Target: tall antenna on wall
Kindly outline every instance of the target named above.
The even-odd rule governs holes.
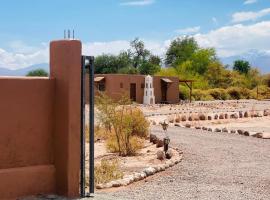
[[[64,33],[64,39],[70,39],[68,40],[73,39],[74,41],[75,37],[75,32],[73,28],[72,32],[72,39],[71,36],[71,30],[69,29],[66,30],[65,28]]]

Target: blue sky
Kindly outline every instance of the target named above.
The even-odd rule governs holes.
[[[158,55],[163,55],[170,41],[176,37],[186,35],[193,35],[198,41],[201,46],[210,47],[215,47],[220,57],[234,56],[254,50],[270,54],[270,0],[75,0],[45,0],[2,0],[0,10],[0,67],[15,69],[43,62],[48,62],[48,47],[49,41],[63,38],[63,29],[75,29],[76,38],[82,39],[84,53],[94,55],[105,53],[115,54],[124,49],[128,48],[128,42],[138,36],[145,41],[148,48]]]

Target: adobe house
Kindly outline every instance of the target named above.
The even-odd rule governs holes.
[[[151,103],[168,103],[172,104],[179,103],[179,80],[177,77],[173,77],[153,76],[149,79],[153,82],[153,86],[146,82],[146,78],[151,76],[139,75],[115,74],[95,74],[95,83],[96,93],[99,91],[104,92],[112,98],[117,100],[124,94],[129,95],[131,100],[140,104],[144,103],[144,98],[147,94],[147,90],[144,89],[149,87],[149,91],[153,91],[154,101],[156,101]]]

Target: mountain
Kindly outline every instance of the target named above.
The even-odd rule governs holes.
[[[48,72],[49,72],[49,64],[47,63],[40,63],[42,64],[38,64],[32,65],[28,67],[15,70],[5,69],[7,68],[0,68],[0,76],[24,76],[30,71],[38,69],[43,69]]]
[[[270,73],[270,53],[268,52],[259,51],[255,50],[252,50],[248,52],[241,55],[228,57],[225,58],[221,58],[221,62],[222,60],[223,64],[226,64],[232,67],[235,60],[237,60],[242,59],[250,62],[250,63],[253,67],[257,67],[262,73]]]

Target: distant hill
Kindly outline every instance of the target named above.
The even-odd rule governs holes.
[[[48,73],[49,71],[49,64],[47,63],[42,63],[40,64],[36,64],[28,67],[15,70],[12,70],[4,68],[0,68],[0,76],[24,76],[30,71],[37,69],[43,69],[47,71]]]
[[[252,66],[254,67],[258,67],[262,73],[270,73],[270,53],[265,52],[261,52],[254,50],[253,50],[246,53],[238,56],[234,56],[225,58],[221,58],[221,60],[223,63],[224,64],[228,64],[229,66],[233,66],[233,61],[241,59],[249,61]]]

